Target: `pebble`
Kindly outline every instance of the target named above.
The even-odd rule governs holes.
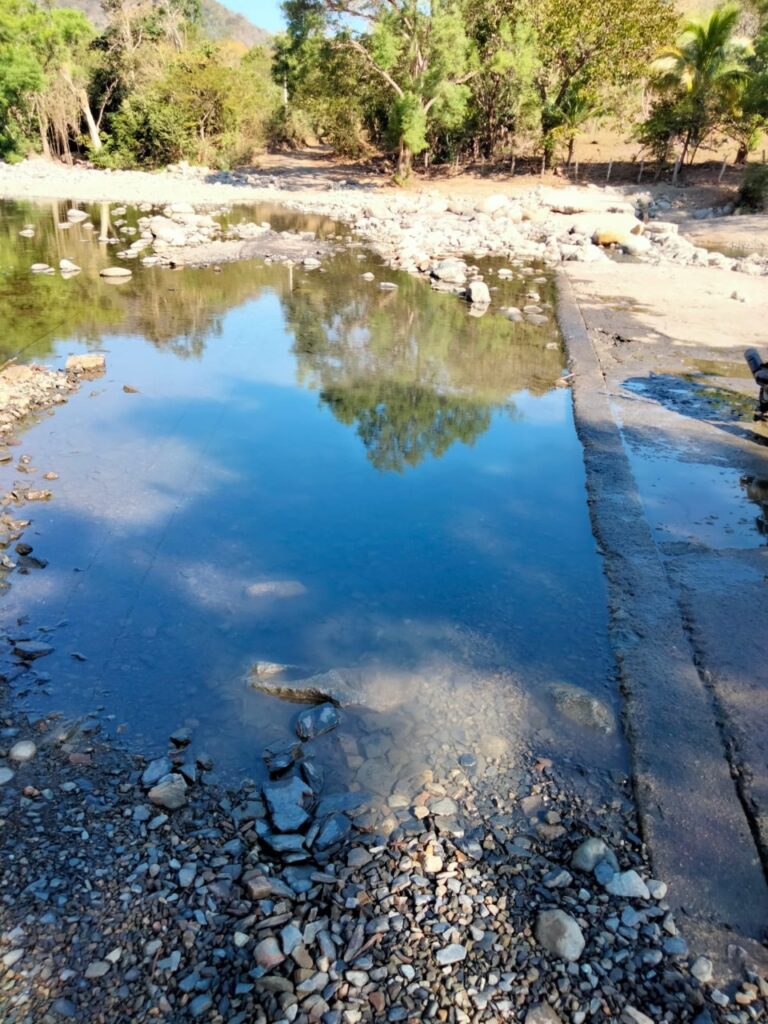
[[[700,983],[705,984],[711,981],[713,977],[713,965],[711,960],[704,956],[699,956],[694,961],[691,967],[691,973]]]
[[[17,763],[22,764],[29,762],[34,758],[37,752],[37,747],[35,743],[27,740],[28,741],[20,741],[14,744],[9,751],[9,756],[11,760]]]
[[[571,859],[571,866],[583,872],[592,873],[599,862],[605,861],[610,864],[614,872],[619,872],[619,865],[614,853],[601,838],[591,837],[581,843],[574,853]]]
[[[603,885],[607,892],[614,896],[626,898],[634,898],[646,900],[650,899],[650,893],[644,881],[633,869],[623,872],[616,873]]]
[[[585,946],[585,940],[581,929],[577,921],[572,916],[561,910],[557,909],[540,912],[536,920],[535,935],[538,942],[549,952],[565,960],[572,962],[579,959]]]
[[[92,961],[87,967],[84,975],[86,979],[97,979],[102,977],[108,973],[110,969],[110,963],[105,960],[98,960],[96,961]]]
[[[11,781],[14,778],[15,774],[12,770],[6,767],[0,767],[0,786],[4,785]]]
[[[467,951],[464,945],[457,943],[453,943],[436,951],[435,955],[435,959],[440,966],[445,966],[454,964],[464,960],[467,955]]]
[[[270,970],[282,963],[285,959],[285,955],[281,950],[277,939],[271,936],[262,940],[256,945],[254,953],[255,959],[258,964],[266,970]]]

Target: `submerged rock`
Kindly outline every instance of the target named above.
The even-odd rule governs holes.
[[[296,732],[300,739],[307,740],[320,736],[331,731],[337,727],[340,721],[339,711],[334,704],[327,702],[301,712],[298,717],[295,726]]]
[[[54,649],[51,645],[37,641],[18,641],[13,648],[13,653],[18,657],[26,661],[31,661],[51,654]]]
[[[366,704],[363,690],[362,674],[355,670],[333,669],[326,672],[294,680],[284,680],[271,676],[264,676],[254,669],[250,674],[250,686],[257,690],[284,699],[304,703],[319,704],[330,702],[341,707]]]
[[[615,720],[612,710],[602,701],[595,697],[587,691],[573,685],[564,683],[553,685],[550,689],[557,710],[567,718],[584,727],[591,728],[606,734],[612,734],[615,730]]]

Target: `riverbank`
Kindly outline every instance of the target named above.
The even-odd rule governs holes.
[[[101,739],[99,713],[77,723],[26,719],[5,706],[0,734],[0,874],[3,890],[0,1002],[4,1021],[115,1020],[317,1022],[402,1020],[493,1021],[500,1015],[532,1024],[582,1021],[602,1015],[631,1024],[659,1021],[750,1021],[768,991],[755,973],[721,991],[709,960],[691,957],[666,903],[666,885],[652,879],[626,787],[616,785],[614,798],[596,805],[566,767],[531,756],[512,764],[496,759],[478,776],[469,760],[441,778],[424,775],[418,792],[389,803],[397,825],[387,836],[367,824],[371,797],[364,794],[323,795],[335,807],[309,853],[292,859],[269,852],[261,837],[289,807],[277,805],[272,782],[262,790],[247,781],[230,793],[206,782],[210,760],[187,749],[189,735],[175,735],[151,763]],[[301,773],[311,779],[311,751]]]

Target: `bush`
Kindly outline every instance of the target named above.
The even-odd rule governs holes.
[[[111,133],[104,150],[100,152],[98,162],[105,166],[120,167],[161,167],[189,157],[193,146],[193,134],[184,111],[150,95],[137,95],[129,98],[111,120],[110,127]]]
[[[299,149],[316,141],[309,118],[302,109],[282,105],[274,114],[266,126],[266,136],[269,149]]]
[[[768,211],[768,165],[762,164],[750,164],[747,168],[740,189],[740,204],[752,210],[761,211]]]

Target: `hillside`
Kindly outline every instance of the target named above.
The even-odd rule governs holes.
[[[241,43],[248,47],[268,44],[272,37],[267,31],[256,26],[244,16],[232,11],[217,0],[201,0],[203,30],[209,38],[216,40],[230,39]],[[56,6],[69,7],[82,11],[98,28],[103,28],[107,22],[99,0],[57,0]]]

